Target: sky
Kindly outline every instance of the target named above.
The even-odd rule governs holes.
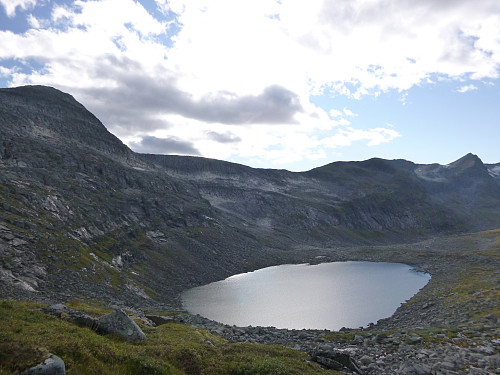
[[[477,155],[486,163],[500,163],[500,1],[491,0],[205,0],[0,0],[0,87],[41,84],[57,88],[72,95],[103,122],[107,129],[135,151],[145,153],[191,155],[231,161],[255,167],[302,171],[340,160],[364,160],[374,157],[409,160],[423,164],[447,164],[470,152]]]

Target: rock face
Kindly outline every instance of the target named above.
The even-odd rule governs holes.
[[[138,341],[145,340],[146,336],[141,329],[124,311],[120,309],[96,319],[80,311],[69,308],[61,304],[57,304],[40,309],[48,314],[53,315],[59,318],[68,320],[80,326],[89,328],[101,334],[113,334],[118,335],[124,338],[128,341]]]
[[[97,319],[97,330],[100,332],[110,334],[115,334],[119,335],[123,337],[128,341],[139,341],[146,340],[146,336],[138,325],[122,310],[118,310],[114,312],[103,316]]]
[[[96,319],[80,311],[69,308],[61,304],[55,304],[41,309],[46,313],[60,318],[69,320],[74,323],[82,327],[86,327],[96,331],[98,324]]]
[[[415,164],[409,161],[373,159],[362,162],[333,163],[302,173],[251,168],[237,164],[201,158],[136,154],[105,129],[102,123],[71,96],[49,87],[28,86],[0,91],[0,295],[43,300],[62,300],[80,296],[139,306],[152,305],[164,300],[175,304],[179,292],[189,287],[222,279],[236,273],[285,262],[308,261],[318,255],[314,250],[354,245],[402,242],[445,234],[500,227],[500,185],[497,178],[498,165],[485,165],[472,153],[446,166]]]
[[[401,240],[401,236],[413,238],[419,233],[433,234],[448,233],[465,230],[476,230],[497,226],[500,207],[500,189],[491,173],[492,168],[488,169],[477,156],[470,154],[446,166],[436,165],[420,165],[404,160],[385,160],[376,158],[361,162],[336,162],[302,173],[294,173],[282,170],[255,169],[236,164],[201,158],[163,155],[143,155],[144,158],[165,169],[170,175],[190,180],[198,187],[200,192],[212,205],[225,213],[241,219],[258,232],[279,233],[293,233],[294,237],[314,241],[321,238],[328,238],[334,242],[364,242]]]
[[[62,359],[52,354],[49,354],[48,358],[42,363],[38,365],[23,372],[23,375],[64,375],[66,372],[64,363]]]
[[[364,373],[357,365],[354,361],[349,354],[340,351],[336,351],[316,350],[310,354],[312,360],[316,362],[329,369],[337,370],[341,370],[347,368],[357,374],[363,375]]]

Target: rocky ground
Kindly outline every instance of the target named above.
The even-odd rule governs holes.
[[[354,329],[342,329],[338,332],[311,330],[289,330],[270,327],[239,327],[224,325],[201,317],[184,314],[178,315],[174,320],[211,331],[233,342],[251,342],[286,345],[299,350],[313,353],[346,353],[354,360],[359,371],[343,368],[343,373],[386,374],[447,374],[500,374],[500,231],[491,231],[473,235],[456,236],[430,240],[410,245],[371,248],[322,250],[316,256],[316,261],[346,260],[361,260],[403,262],[430,273],[433,279],[419,293],[400,307],[393,316],[364,328]]]
[[[322,262],[352,260],[398,262],[413,265],[416,269],[432,274],[431,280],[416,296],[400,306],[394,315],[363,328],[353,329],[343,329],[338,332],[319,330],[289,330],[270,327],[241,327],[229,326],[183,312],[178,300],[166,301],[165,305],[157,305],[139,310],[136,306],[129,309],[139,316],[167,310],[176,314],[174,321],[205,329],[232,342],[245,342],[282,345],[310,353],[312,357],[330,367],[329,358],[337,358],[339,354],[346,355],[356,366],[352,368],[342,367],[340,373],[385,374],[447,374],[500,374],[500,230],[471,234],[436,238],[417,243],[374,247],[317,248],[297,249],[289,252],[284,261],[297,262]],[[27,294],[19,297],[23,299],[38,299]],[[126,302],[120,301],[115,307],[127,307]]]
[[[165,305],[157,305],[147,308],[142,312],[135,307],[130,309],[140,315],[154,310],[181,313],[175,317],[175,321],[206,329],[232,342],[251,342],[283,345],[316,355],[320,353],[320,359],[340,353],[348,354],[361,374],[500,374],[500,230],[463,235],[436,238],[417,243],[385,246],[343,247],[295,249],[288,252],[283,262],[321,262],[353,260],[398,262],[413,265],[416,269],[432,274],[431,280],[417,295],[402,305],[390,318],[381,320],[368,327],[356,329],[343,329],[339,332],[308,330],[288,330],[269,327],[237,327],[224,325],[204,318],[183,313],[178,300],[165,301]],[[41,297],[28,293],[16,297],[20,299],[37,299]],[[356,372],[345,367],[340,371],[347,374]],[[126,301],[119,301],[115,307],[126,307]],[[9,235],[8,231],[2,230],[4,237]]]
[[[287,345],[293,348],[313,354],[318,352],[327,354],[340,352],[348,354],[361,370],[357,373],[374,374],[448,374],[500,374],[500,331],[496,316],[490,316],[477,325],[463,324],[452,328],[422,327],[407,330],[397,329],[389,331],[379,331],[377,327],[361,330],[343,330],[338,333],[313,330],[289,330],[270,327],[237,327],[224,325],[196,316],[178,316],[175,321],[206,329],[223,337],[232,342],[246,342]],[[349,369],[342,369],[348,374],[357,372]]]

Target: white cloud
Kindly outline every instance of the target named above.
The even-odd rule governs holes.
[[[335,109],[331,109],[329,112],[330,116],[334,118],[341,117],[342,115],[342,111]]]
[[[13,73],[14,75],[14,70],[12,69],[7,68],[0,66],[0,77],[7,77],[12,76]]]
[[[30,14],[27,18],[27,20],[29,24],[31,27],[36,29],[41,27],[41,25],[40,23],[34,16]]]
[[[277,161],[321,158],[332,149],[360,142],[375,146],[392,140],[401,135],[394,129],[378,128],[367,129],[360,124],[368,120],[348,109],[320,108],[311,102],[311,95],[345,95],[356,98],[366,95],[377,95],[388,90],[399,90],[402,102],[406,101],[406,90],[418,84],[444,76],[448,79],[466,80],[497,77],[500,65],[500,3],[496,0],[469,1],[401,0],[276,1],[268,0],[237,2],[230,0],[154,0],[167,17],[158,20],[135,0],[77,0],[69,6],[53,5],[51,19],[29,18],[32,29],[22,35],[0,30],[0,67],[3,59],[15,59],[21,67],[32,59],[43,66],[41,70],[1,68],[0,74],[10,77],[12,85],[35,83],[55,86],[70,92],[98,116],[111,130],[125,141],[143,149],[149,145],[182,145],[184,150],[198,151],[205,156],[227,158],[234,156]],[[36,5],[36,0],[16,1],[0,0],[10,17],[18,6],[24,9]],[[469,90],[473,87],[468,82],[458,90]],[[171,12],[176,13],[175,21],[171,21]]]
[[[500,4],[493,0],[485,0],[478,4],[466,1],[438,2],[428,0],[416,3],[409,0],[376,0],[367,2],[359,0],[328,2],[316,0],[308,2],[292,1],[280,2],[258,1],[244,4],[225,1],[194,0],[188,1],[170,1],[171,7],[179,12],[179,21],[183,26],[171,51],[171,62],[184,68],[180,84],[189,88],[189,92],[204,92],[223,88],[255,93],[267,82],[272,81],[306,97],[312,92],[319,93],[325,88],[357,98],[362,95],[379,93],[391,89],[406,90],[436,74],[452,77],[496,77],[500,61],[500,34],[494,25],[500,23]],[[275,13],[280,17],[269,17]]]
[[[399,101],[402,105],[406,105],[407,104],[408,96],[408,92],[403,92],[400,96],[398,100],[399,100]]]
[[[395,130],[383,128],[375,128],[366,130],[356,129],[349,127],[340,130],[335,134],[322,140],[321,144],[329,148],[333,148],[349,146],[354,142],[361,141],[366,141],[368,146],[376,146],[391,141],[396,138],[401,136],[401,134]]]
[[[35,6],[37,4],[37,0],[0,0],[0,4],[3,5],[3,6],[8,17],[14,17],[16,13],[16,8],[19,7],[23,9],[28,9]]]
[[[344,114],[349,117],[355,117],[358,115],[354,113],[350,110],[346,108],[344,108],[343,111]]]
[[[465,93],[470,91],[474,91],[478,89],[478,87],[473,84],[468,84],[470,85],[464,85],[457,89],[457,92],[461,93]]]

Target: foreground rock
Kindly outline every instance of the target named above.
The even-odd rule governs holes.
[[[68,320],[80,326],[89,328],[93,330],[97,330],[97,320],[94,318],[82,312],[68,307],[62,304],[57,304],[42,308],[42,311],[48,314],[55,316],[59,318]]]
[[[364,375],[363,371],[359,369],[358,365],[354,361],[349,354],[339,351],[316,350],[310,353],[311,359],[326,368],[336,370],[341,370],[345,368],[349,369],[355,373],[360,375]]]
[[[141,329],[122,309],[116,311],[101,317],[97,320],[98,324],[98,331],[103,332],[101,333],[115,334],[119,335],[123,337],[128,341],[139,341],[146,340],[146,336]]]
[[[23,372],[23,375],[62,375],[66,374],[65,365],[63,360],[57,356],[52,354],[49,354],[48,358],[42,363]]]
[[[115,334],[120,336],[129,341],[138,341],[145,340],[146,336],[141,329],[124,311],[120,309],[96,319],[80,311],[69,308],[61,304],[56,304],[42,309],[42,311],[60,318],[69,320],[82,327],[86,327],[96,331],[101,334]]]

